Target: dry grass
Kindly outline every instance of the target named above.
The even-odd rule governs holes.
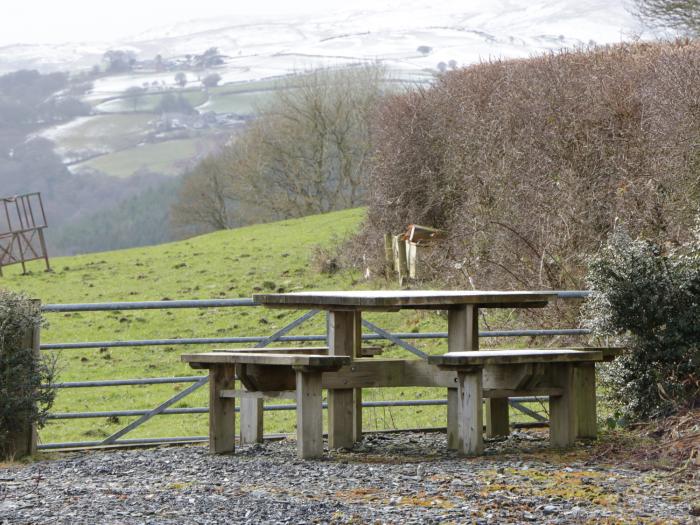
[[[694,409],[657,421],[637,425],[628,430],[608,433],[593,452],[591,460],[597,462],[606,461],[631,465],[641,470],[658,469],[667,471],[670,477],[689,480],[700,480],[700,409]]]

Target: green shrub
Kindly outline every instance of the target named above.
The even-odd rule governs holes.
[[[15,454],[13,441],[10,436],[33,424],[42,427],[55,396],[54,389],[48,386],[54,380],[55,360],[40,357],[35,352],[31,339],[27,334],[41,325],[42,319],[37,303],[22,295],[7,291],[0,290],[0,458]]]
[[[611,337],[629,349],[606,369],[603,377],[612,400],[620,404],[623,415],[632,419],[641,419],[667,415],[681,408],[700,405],[700,221],[694,231],[694,238],[679,247],[665,250],[652,242],[632,239],[625,233],[617,231],[610,235],[607,243],[597,257],[591,261],[587,280],[592,293],[584,308],[588,325],[599,335]]]

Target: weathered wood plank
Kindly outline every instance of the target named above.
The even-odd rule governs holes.
[[[225,389],[220,392],[220,398],[263,399],[296,399],[296,390],[276,391],[250,391],[242,389]]]
[[[181,358],[183,362],[194,363],[251,364],[281,366],[302,366],[329,370],[338,368],[351,362],[351,358],[340,355],[302,355],[278,353],[247,353],[218,351],[220,352],[208,352],[196,354],[183,354]]]
[[[576,436],[576,406],[574,388],[574,369],[573,365],[569,363],[559,364],[554,366],[553,379],[562,390],[561,396],[557,397],[550,397],[549,405],[550,409],[550,441],[552,446],[557,447],[568,447],[573,444]]]
[[[480,372],[468,373],[459,371],[458,376],[458,449],[461,454],[468,455],[480,455],[483,451],[483,437],[482,376]]]
[[[448,353],[460,351],[467,349],[478,350],[478,318],[475,326],[474,307],[468,310],[466,304],[450,308],[447,312],[448,316]],[[452,388],[455,384],[448,384],[448,393],[447,397],[448,405],[447,431],[448,449],[459,449],[459,409],[458,405],[459,401],[457,391]]]
[[[576,402],[577,424],[577,431],[576,433],[578,438],[594,439],[597,437],[597,411],[595,364],[584,364],[575,368],[574,373],[574,393]]]
[[[328,441],[330,449],[343,448],[352,448],[354,441],[354,433],[356,408],[353,389],[346,386],[339,388],[328,388]],[[357,314],[353,311],[330,311],[328,319],[328,341],[330,357],[334,357],[351,361],[356,354],[356,337],[357,331],[356,326]]]
[[[458,433],[459,421],[459,408],[458,404],[459,400],[457,388],[447,388],[447,446],[448,450],[457,450],[459,447],[459,437]]]
[[[486,436],[490,438],[508,436],[510,432],[509,415],[509,405],[507,397],[498,398],[492,393],[486,400],[486,419]]]
[[[473,291],[469,290],[451,291],[429,290],[387,290],[385,291],[330,291],[304,292],[277,294],[254,294],[253,301],[266,306],[283,306],[297,308],[312,307],[320,309],[332,309],[346,307],[363,309],[370,308],[410,308],[421,306],[439,309],[455,305],[472,305],[496,308],[511,307],[514,303],[526,307],[541,307],[556,298],[556,294],[547,292],[509,291]]]
[[[261,348],[254,347],[250,348],[215,349],[212,352],[220,352],[256,354],[297,354],[320,355],[327,355],[328,351],[328,347],[259,347]]]
[[[217,349],[212,351],[218,352],[251,353],[257,354],[266,353],[276,354],[281,353],[290,353],[316,355],[328,355],[328,347],[266,347],[264,348],[245,348],[223,349]],[[384,348],[378,345],[370,345],[361,348],[359,357],[370,357],[383,354]]]
[[[354,444],[362,440],[363,426],[362,393],[362,388],[355,388],[353,392],[354,413],[352,434]],[[354,327],[353,359],[362,358],[362,315],[360,311],[355,311]]]
[[[232,386],[235,378],[235,368],[231,366],[219,366],[209,369],[209,450],[211,454],[234,452],[235,444],[235,400],[231,398],[222,398],[219,393],[224,389]]]
[[[320,372],[307,372],[297,371],[296,375],[297,381],[297,452],[299,457],[304,459],[320,457],[323,453],[322,394]]]
[[[545,350],[521,349],[523,350],[488,350],[457,352],[428,357],[429,363],[442,367],[476,366],[514,364],[560,362],[588,362],[601,361],[603,356],[602,352],[597,351],[565,349]]]
[[[240,440],[241,444],[261,443],[263,440],[263,416],[264,402],[262,398],[242,397],[240,401]]]

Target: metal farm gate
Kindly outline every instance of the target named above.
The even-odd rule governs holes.
[[[190,383],[188,387],[153,408],[137,410],[120,410],[116,408],[106,411],[53,413],[49,415],[49,420],[59,420],[139,416],[135,420],[104,439],[92,441],[45,443],[37,445],[39,450],[78,448],[115,445],[143,445],[163,443],[185,443],[206,441],[208,436],[186,436],[151,438],[123,439],[127,434],[155,416],[209,413],[207,407],[171,408],[177,403],[206,384],[208,380],[208,375],[120,379],[111,380],[66,382],[54,384],[59,389],[67,389],[101,387],[120,387],[134,385],[157,385],[171,383]],[[327,335],[288,335],[291,331],[318,314],[319,310],[311,310],[269,336],[256,336],[105,341],[48,343],[40,346],[42,351],[100,348],[187,345],[248,344],[260,348],[274,343],[289,342],[326,342]],[[220,308],[248,308],[259,307],[250,299],[223,299],[219,300],[200,300],[125,302],[82,304],[42,304],[42,312],[46,314],[81,312],[108,312],[112,311]],[[447,332],[407,333],[392,333],[364,319],[362,323],[367,332],[362,335],[363,341],[386,340],[424,359],[426,354],[414,346],[409,340],[431,339],[447,339]],[[563,329],[482,331],[479,335],[483,337],[582,336],[589,335],[589,331],[585,329]],[[364,407],[394,407],[447,405],[447,399],[431,399],[427,400],[392,400],[363,402]],[[510,398],[510,405],[533,419],[529,426],[538,426],[546,424],[546,417],[522,404],[539,398]],[[559,291],[557,296],[561,299],[584,299],[589,292],[581,291]],[[295,410],[295,404],[266,404],[263,408],[267,411],[284,410]]]

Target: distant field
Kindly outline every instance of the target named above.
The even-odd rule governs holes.
[[[208,147],[206,139],[182,139],[158,143],[140,145],[126,150],[108,154],[74,165],[71,169],[76,172],[88,168],[98,170],[108,175],[116,177],[130,177],[138,170],[143,169],[168,175],[175,175],[181,173],[186,162],[193,158],[200,151],[206,151]]]
[[[316,246],[329,247],[357,229],[364,216],[363,209],[358,209],[221,232],[159,246],[52,259],[54,273],[44,273],[39,263],[29,263],[33,273],[22,277],[17,267],[8,268],[0,283],[3,287],[24,291],[46,303],[93,302],[250,297],[256,290],[285,291],[395,287],[394,282],[364,280],[359,271],[351,270],[329,275],[317,273],[310,262]],[[42,333],[42,342],[94,341],[160,338],[270,335],[298,317],[302,312],[247,307],[223,309],[47,314],[48,326]],[[200,374],[179,362],[180,353],[205,350],[209,347],[170,346],[59,351],[60,380],[65,381],[194,375]],[[186,386],[182,384],[168,385],[60,390],[54,412],[152,408]],[[445,425],[445,407],[408,407],[365,409],[365,424],[368,429]],[[106,418],[52,421],[39,435],[44,442],[95,440],[109,435],[136,418],[122,417],[112,421]],[[434,313],[410,310],[399,313],[369,313],[365,317],[388,330],[420,332],[446,330],[445,316]],[[194,416],[162,416],[154,418],[127,437],[147,437],[206,434],[206,415]],[[441,389],[398,388],[366,391],[365,400],[444,398]],[[271,412],[266,414],[266,432],[293,432],[294,412]],[[325,329],[324,315],[318,315],[293,333],[322,334]],[[206,407],[206,393],[204,389],[175,405],[179,407]],[[445,342],[427,340],[415,344],[432,353],[445,351]],[[385,357],[406,357],[408,352],[389,345]]]
[[[136,114],[132,115],[101,115],[79,118],[67,124],[50,129],[43,134],[55,142],[59,153],[64,154],[71,151],[113,151],[136,145],[144,139],[149,128],[149,123],[154,119],[152,115]]]
[[[110,113],[133,112],[155,112],[164,96],[168,93],[178,96],[180,95],[189,101],[193,108],[207,101],[208,97],[207,93],[199,89],[194,90],[173,90],[166,93],[150,93],[135,97],[125,97],[112,100],[100,104],[95,107],[98,112]]]
[[[251,115],[256,113],[258,107],[275,94],[274,91],[264,91],[240,92],[223,92],[212,95],[210,100],[200,108],[203,111],[213,111],[217,113],[233,113],[241,115]]]

